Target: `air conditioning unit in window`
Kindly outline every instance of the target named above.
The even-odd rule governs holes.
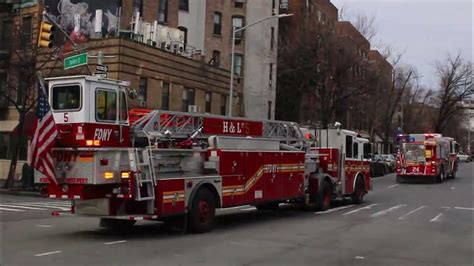
[[[189,105],[188,108],[188,112],[193,113],[199,113],[200,111],[200,107],[196,105]]]
[[[139,101],[138,104],[139,107],[141,107],[145,108],[147,105],[146,101]]]

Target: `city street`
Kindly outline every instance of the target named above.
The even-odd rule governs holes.
[[[366,201],[358,206],[336,203],[336,207],[322,213],[306,212],[291,206],[283,206],[276,212],[259,212],[250,206],[220,211],[215,231],[205,234],[183,234],[165,231],[161,224],[149,222],[137,223],[132,232],[125,237],[98,227],[98,219],[69,216],[59,217],[50,216],[52,211],[60,211],[69,209],[69,203],[38,198],[4,195],[0,204],[0,214],[2,218],[1,265],[473,265],[474,237],[473,163],[461,164],[456,180],[448,180],[441,184],[396,184],[394,174],[373,179],[374,190],[366,196]]]

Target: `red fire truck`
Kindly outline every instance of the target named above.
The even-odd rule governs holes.
[[[135,122],[130,126],[127,108],[128,83],[91,76],[71,76],[47,79],[51,106],[59,132],[59,138],[53,151],[56,178],[59,185],[48,184],[47,193],[50,198],[73,200],[72,214],[100,217],[103,226],[131,226],[137,220],[158,220],[180,225],[194,232],[206,232],[212,229],[216,209],[250,204],[260,209],[276,209],[281,202],[296,202],[320,210],[326,210],[333,199],[350,197],[358,204],[372,187],[367,163],[362,156],[362,144],[367,141],[357,137],[354,132],[339,130],[327,131],[327,147],[310,147],[298,125],[292,122],[251,120],[242,118],[154,110],[133,112]],[[47,183],[47,177],[37,175],[37,183]]]
[[[440,183],[449,178],[455,178],[457,169],[456,154],[457,142],[452,138],[444,137],[440,134],[410,134],[406,135],[400,135],[402,141],[396,166],[397,180],[400,183],[414,177],[430,178],[435,182]]]

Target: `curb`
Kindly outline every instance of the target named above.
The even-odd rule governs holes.
[[[45,197],[39,193],[40,192],[30,191],[19,191],[4,189],[0,189],[0,194],[14,195],[19,196],[37,197]]]

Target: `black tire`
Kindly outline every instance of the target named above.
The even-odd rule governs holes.
[[[444,169],[441,169],[441,173],[435,176],[435,183],[442,183],[445,178],[444,177],[445,173],[444,175]]]
[[[188,217],[188,223],[190,232],[197,233],[201,233],[208,232],[212,230],[214,226],[215,216],[216,203],[215,198],[213,194],[209,189],[205,188],[200,188],[196,193],[192,200],[191,208]]]
[[[399,183],[404,183],[405,181],[403,177],[398,175],[396,177],[396,182]]]
[[[318,211],[325,211],[329,209],[331,203],[332,191],[330,183],[327,181],[323,181],[321,186],[319,189],[316,199],[316,203],[315,210]]]
[[[274,211],[278,210],[279,206],[279,202],[269,202],[271,203],[267,203],[255,205],[256,209],[260,211]]]
[[[99,224],[100,227],[106,228],[117,233],[124,234],[126,234],[130,232],[136,222],[135,220],[125,220],[106,218],[101,218]]]
[[[356,181],[355,187],[353,192],[351,195],[352,202],[355,204],[360,204],[364,201],[363,200],[365,193],[365,187],[363,178],[359,176]]]

